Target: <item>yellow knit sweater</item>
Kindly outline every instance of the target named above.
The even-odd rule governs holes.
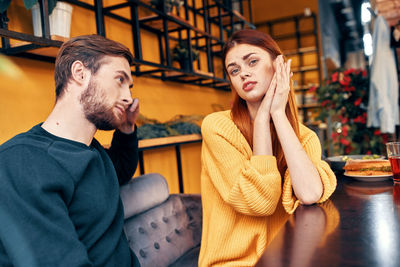
[[[253,266],[262,254],[271,238],[276,234],[279,225],[283,225],[289,215],[294,212],[299,203],[293,192],[289,172],[287,171],[282,182],[275,157],[264,155],[253,156],[253,152],[246,140],[232,120],[229,110],[210,114],[203,120],[202,129],[203,142],[202,149],[202,165],[201,184],[203,211],[203,224],[201,248],[199,260],[199,266]],[[324,188],[323,194],[319,202],[327,200],[336,188],[336,177],[327,163],[321,160],[321,148],[319,140],[315,133],[303,125],[300,125],[300,142],[316,167],[320,175]]]

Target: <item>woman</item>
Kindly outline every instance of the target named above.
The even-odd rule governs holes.
[[[229,78],[234,96],[232,110],[219,112],[208,115],[204,120],[202,126],[203,143],[202,152],[202,181],[203,225],[202,244],[199,261],[200,266],[253,266],[264,251],[270,237],[268,233],[271,225],[277,223],[274,214],[281,211],[292,214],[299,204],[309,205],[326,201],[336,188],[336,177],[326,162],[321,160],[321,145],[315,133],[298,122],[297,111],[291,81],[290,60],[285,62],[280,49],[269,35],[253,30],[242,30],[235,33],[225,45],[223,51],[224,68]]]

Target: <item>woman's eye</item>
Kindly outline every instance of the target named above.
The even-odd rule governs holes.
[[[251,65],[255,65],[258,61],[257,59],[252,59],[254,60],[251,60],[249,64]]]
[[[233,75],[237,74],[239,70],[236,68],[234,70],[233,68],[230,72],[231,75]]]

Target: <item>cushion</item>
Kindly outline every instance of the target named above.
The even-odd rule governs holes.
[[[125,221],[125,232],[131,248],[137,256],[142,267],[148,266],[157,267],[167,266],[178,260],[181,256],[194,247],[199,245],[200,239],[199,232],[196,228],[202,225],[194,222],[193,216],[187,214],[187,208],[182,201],[180,195],[171,195],[168,200],[160,205],[140,214],[131,217]],[[202,218],[196,218],[196,221],[200,219]]]
[[[159,174],[155,173],[151,173],[132,179],[128,184],[121,186],[120,193],[124,208],[125,219],[145,211],[153,207],[162,203],[168,198],[169,194],[168,184],[164,177]]]

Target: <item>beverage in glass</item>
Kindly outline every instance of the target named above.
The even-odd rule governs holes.
[[[387,152],[393,174],[393,180],[396,182],[400,182],[400,142],[390,142],[386,144]]]

